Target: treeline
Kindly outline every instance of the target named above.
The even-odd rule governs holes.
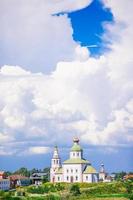
[[[29,177],[34,173],[39,173],[39,172],[43,173],[47,173],[49,176],[50,170],[50,169],[51,168],[47,167],[43,169],[38,169],[34,168],[30,170],[26,169],[28,168],[22,167],[17,170],[13,172],[10,171],[6,171],[5,173],[7,177],[8,176],[18,174],[28,177]]]
[[[47,167],[43,169],[40,169],[34,168],[30,170],[26,169],[28,168],[22,167],[17,170],[13,172],[7,171],[5,172],[7,176],[15,174],[20,174],[24,176],[29,177],[34,173],[41,172],[49,174],[50,173],[50,169],[51,168]],[[126,175],[133,175],[133,172],[128,172],[122,171],[120,172],[112,172],[114,173],[111,173],[115,175],[115,179],[118,180],[124,179],[122,178]]]
[[[118,173],[114,172],[111,174],[115,174],[115,180],[121,180],[125,177],[123,176],[129,175],[133,175],[133,172],[126,172],[122,171],[120,172],[116,172]]]

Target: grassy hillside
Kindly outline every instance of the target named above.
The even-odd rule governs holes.
[[[17,188],[16,192],[0,192],[0,200],[14,200],[12,199],[20,200],[18,199],[25,200],[126,200],[128,199],[133,200],[133,182],[114,182],[110,183],[89,183],[91,184],[83,183],[74,184],[58,183],[54,184],[50,183],[46,183],[40,186],[32,186]]]

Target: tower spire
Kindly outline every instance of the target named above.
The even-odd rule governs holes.
[[[51,160],[51,167],[50,172],[51,176],[50,174],[51,180],[51,182],[54,182],[55,180],[55,171],[59,169],[61,166],[61,160],[59,155],[58,148],[57,146],[54,147],[53,158]]]
[[[57,144],[54,148],[53,159],[59,159],[59,154]]]
[[[105,171],[104,164],[102,163],[101,162],[100,173],[104,173]]]
[[[51,163],[51,167],[55,169],[61,167],[61,162],[58,150],[58,148],[59,147],[55,146],[54,149],[53,157]]]

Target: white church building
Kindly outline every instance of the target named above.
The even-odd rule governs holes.
[[[79,144],[79,140],[78,138],[74,138],[73,141],[73,145],[70,151],[70,155],[68,160],[65,160],[61,165],[61,160],[59,155],[57,145],[54,149],[54,152],[53,157],[51,161],[50,176],[50,181],[53,182],[76,182],[87,182],[89,183],[94,182],[98,182],[99,178],[99,174],[89,161],[83,158],[83,150]]]

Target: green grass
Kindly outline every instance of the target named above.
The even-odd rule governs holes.
[[[133,192],[133,184],[132,182],[128,184],[129,183],[122,182],[118,181],[120,182],[102,183],[80,183],[76,184],[60,183],[56,183],[54,184],[50,183],[46,183],[42,185],[37,187],[32,185],[30,186],[17,188],[16,190],[16,194],[18,197],[14,196],[15,192],[4,192],[0,191],[0,200],[51,200],[129,200],[128,195]],[[24,192],[25,196],[26,197],[23,197],[19,196],[19,194]],[[133,194],[132,197],[130,195],[130,200],[133,200]]]

